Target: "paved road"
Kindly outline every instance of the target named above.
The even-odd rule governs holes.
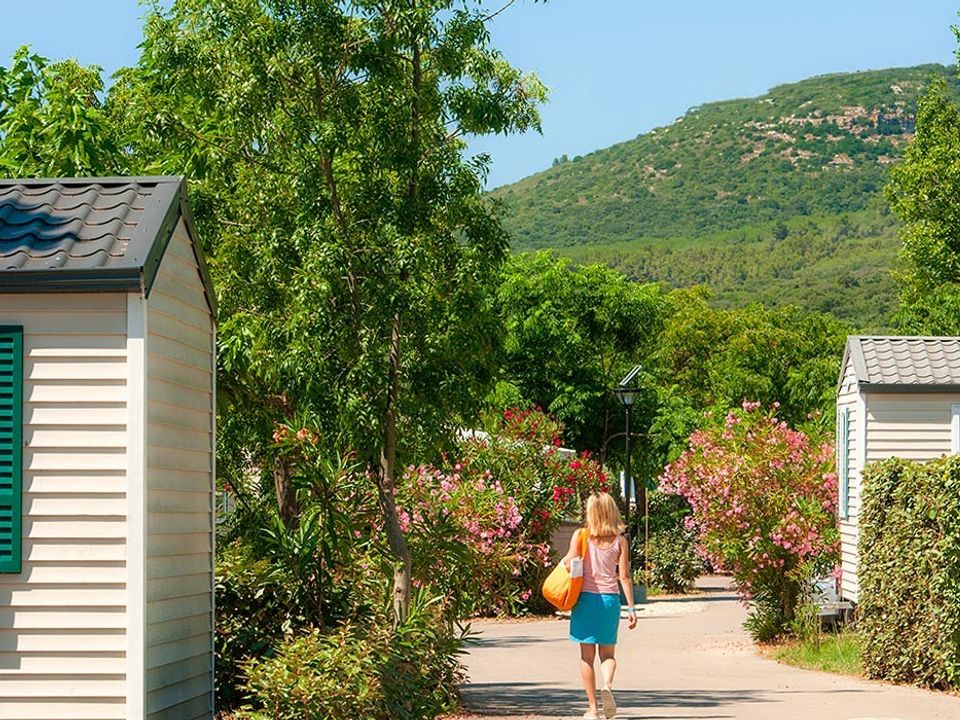
[[[705,580],[706,594],[651,603],[632,634],[622,627],[618,655],[621,662],[616,685],[621,718],[634,720],[685,719],[792,720],[960,720],[960,701],[958,697],[788,667],[760,656],[740,629],[745,613],[719,577]],[[566,638],[567,622],[558,620],[515,623],[483,622],[474,624],[483,637],[467,658],[471,681],[464,689],[464,699],[473,719],[528,718],[538,720],[581,717],[586,706],[577,671],[578,653]]]

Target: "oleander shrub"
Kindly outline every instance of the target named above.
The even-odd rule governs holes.
[[[810,435],[790,427],[776,415],[777,405],[766,411],[756,402],[745,403],[691,435],[688,448],[677,460],[666,467],[660,479],[661,491],[683,496],[693,511],[683,522],[685,528],[696,532],[699,548],[712,567],[730,573],[742,598],[751,605],[751,618],[746,627],[755,641],[766,641],[786,633],[802,600],[803,590],[810,578],[831,571],[836,565],[839,540],[835,511],[837,486],[832,447],[825,437]]]
[[[607,479],[600,465],[586,453],[574,457],[560,451],[562,426],[555,418],[536,410],[507,409],[499,416],[487,419],[488,431],[461,438],[454,454],[438,465],[408,466],[399,481],[397,499],[401,529],[408,535],[414,560],[413,573],[415,585],[429,587],[453,601],[454,614],[460,617],[484,615],[519,615],[548,610],[538,590],[553,563],[549,545],[552,533],[566,516],[579,514],[580,499],[595,490],[607,488]]]
[[[862,647],[864,668],[869,677],[939,688],[960,687],[960,457],[950,457],[922,464],[895,458],[869,465],[864,473],[859,546],[859,630],[863,637]]]

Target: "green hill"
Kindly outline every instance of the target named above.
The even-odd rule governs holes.
[[[792,302],[850,319],[865,330],[887,327],[897,299],[889,270],[896,258],[896,224],[881,198],[889,165],[896,162],[912,135],[917,100],[933,76],[945,76],[960,96],[955,68],[933,65],[822,76],[775,88],[762,97],[710,103],[692,109],[672,124],[583,157],[557,159],[552,168],[492,193],[507,205],[507,224],[516,250],[550,248],[581,261],[603,261],[638,279],[661,281],[673,286],[708,283],[719,305],[733,305],[755,300],[774,303]]]

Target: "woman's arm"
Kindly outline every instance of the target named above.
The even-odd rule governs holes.
[[[567,554],[563,557],[562,561],[565,567],[569,571],[570,569],[570,561],[575,557],[579,557],[580,553],[579,541],[580,529],[573,532],[571,537]]]
[[[631,568],[629,544],[625,536],[621,536],[620,541],[621,545],[621,549],[619,561],[619,579],[627,602],[629,622],[628,629],[633,629],[636,625],[637,621],[633,591],[633,584],[631,574]]]

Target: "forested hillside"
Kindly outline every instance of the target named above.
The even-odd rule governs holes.
[[[733,305],[756,299],[769,303],[795,302],[851,320],[866,330],[888,327],[896,299],[889,271],[896,258],[897,236],[894,218],[887,211],[881,195],[890,165],[898,160],[912,136],[918,98],[933,77],[946,77],[955,94],[960,94],[955,69],[934,65],[823,76],[775,88],[762,97],[711,103],[692,109],[675,123],[583,157],[558,159],[552,168],[492,193],[507,206],[507,223],[516,250],[551,248],[582,261],[601,260],[640,280],[660,280],[676,287],[705,282],[712,287],[717,304]]]

